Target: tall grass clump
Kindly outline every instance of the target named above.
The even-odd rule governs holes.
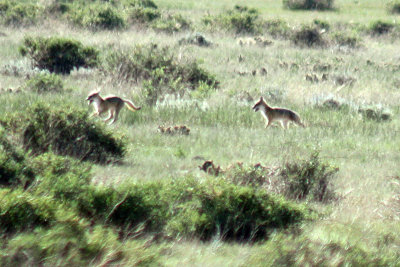
[[[246,6],[241,6],[237,5],[232,9],[227,11],[216,16],[207,16],[203,18],[203,23],[207,26],[214,28],[215,27],[225,29],[234,32],[238,34],[253,33],[261,33],[261,28],[262,22],[259,16],[259,11],[254,8],[250,8]]]
[[[34,178],[34,174],[33,170],[29,165],[23,152],[18,149],[16,145],[12,143],[7,136],[5,130],[0,129],[0,186],[14,186],[23,185],[21,186],[26,187],[31,183]]]
[[[25,149],[36,155],[51,151],[59,155],[66,155],[74,157],[84,161],[89,161],[97,163],[104,163],[117,161],[121,159],[125,152],[125,145],[120,137],[116,137],[102,126],[89,120],[87,112],[82,110],[60,107],[52,108],[39,103],[34,105],[28,115],[21,114],[17,112],[10,115],[7,122],[9,130],[16,132],[20,137]]]
[[[396,0],[391,2],[388,4],[387,10],[388,8],[389,13],[396,14],[400,14],[400,1]]]
[[[294,32],[293,33],[291,37],[291,41],[296,45],[303,47],[320,47],[325,46],[326,42],[323,37],[323,35],[321,31],[318,27],[314,26],[304,25],[301,28]]]
[[[372,35],[376,35],[377,36],[387,34],[395,28],[395,23],[386,21],[379,20],[372,22],[369,26],[369,30]]]
[[[331,200],[334,195],[332,188],[331,188],[333,176],[337,173],[338,169],[326,163],[321,161],[318,152],[314,152],[309,159],[298,162],[287,162],[281,170],[280,175],[282,178],[285,185],[285,195],[291,198],[300,200],[303,199],[308,199],[316,201],[324,201]]]
[[[283,0],[283,6],[286,8],[293,10],[331,10],[335,7],[333,7],[334,3],[334,0]]]
[[[68,74],[75,68],[86,67],[84,68],[95,67],[98,63],[98,56],[99,52],[93,47],[81,45],[83,44],[79,41],[60,37],[51,37],[47,38],[41,37],[25,37],[19,48],[20,55],[26,56],[31,59],[33,65],[40,69],[45,69],[51,72],[57,73]]]
[[[214,88],[217,84],[216,78],[207,71],[200,67],[196,61],[191,61],[185,62],[177,60],[175,55],[169,47],[164,47],[160,48],[155,44],[151,44],[146,46],[140,45],[135,46],[133,50],[127,51],[119,50],[111,51],[106,57],[103,64],[103,71],[108,75],[110,75],[120,82],[122,81],[134,83],[142,83],[143,90],[142,94],[145,101],[152,105],[156,103],[159,98],[167,94],[173,94],[182,96],[188,91],[196,90],[198,87],[206,85]]]
[[[5,25],[14,26],[23,26],[35,24],[37,22],[40,15],[44,8],[38,4],[37,1],[16,1],[2,0],[0,3],[0,22]]]
[[[24,87],[32,91],[37,93],[58,92],[62,92],[64,89],[63,81],[59,75],[52,73],[42,72],[40,73],[35,75],[26,81],[25,85]]]
[[[170,33],[177,32],[190,29],[191,23],[184,17],[180,14],[164,14],[157,18],[159,19],[153,21],[151,24],[151,28],[152,28],[157,31],[160,31]]]
[[[99,30],[103,29],[108,30],[121,29],[125,27],[127,23],[124,15],[122,10],[110,4],[99,3],[87,4],[76,5],[69,13],[69,17],[76,25],[95,30]]]
[[[20,231],[31,229],[37,226],[48,226],[55,221],[55,212],[54,205],[52,205],[49,198],[34,196],[21,190],[0,189],[0,233]]]

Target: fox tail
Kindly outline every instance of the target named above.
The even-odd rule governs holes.
[[[130,109],[132,111],[140,110],[141,108],[142,107],[137,107],[129,100],[123,100],[126,105],[127,105],[128,109]]]

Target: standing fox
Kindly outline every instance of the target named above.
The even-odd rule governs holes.
[[[124,106],[125,103],[130,111],[140,110],[142,107],[136,107],[130,100],[126,100],[116,96],[112,96],[104,98],[104,99],[100,96],[100,92],[94,92],[96,93],[89,94],[86,100],[89,101],[89,105],[93,103],[95,111],[91,116],[95,116],[95,115],[99,116],[104,113],[108,111],[110,116],[104,120],[105,122],[114,119],[108,124],[113,124],[118,118],[119,112]]]
[[[265,128],[269,127],[273,121],[280,121],[282,128],[287,129],[289,121],[303,127],[305,127],[306,126],[302,123],[298,114],[288,109],[280,108],[273,108],[268,105],[264,100],[263,97],[260,97],[260,100],[254,105],[252,109],[256,112],[260,110],[261,114],[265,119],[266,120],[266,124]]]

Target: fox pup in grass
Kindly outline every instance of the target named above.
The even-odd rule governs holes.
[[[265,128],[269,127],[274,121],[279,121],[282,127],[282,128],[287,129],[289,121],[303,127],[305,127],[306,126],[302,123],[298,114],[288,109],[280,108],[273,108],[268,105],[263,98],[264,97],[260,97],[260,99],[252,108],[255,112],[260,111],[262,116],[266,119],[266,124]]]
[[[93,103],[94,109],[95,110],[91,117],[96,115],[99,116],[105,112],[109,112],[109,117],[104,120],[106,122],[113,119],[109,124],[113,124],[118,118],[119,113],[126,103],[128,108],[132,111],[140,110],[142,107],[137,107],[129,100],[123,99],[119,97],[115,96],[111,96],[103,98],[100,96],[100,92],[96,92],[88,95],[87,100],[89,105]]]

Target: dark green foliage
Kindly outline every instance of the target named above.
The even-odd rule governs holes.
[[[78,41],[59,37],[52,37],[48,38],[40,37],[24,37],[23,44],[19,47],[20,55],[27,56],[32,60],[33,65],[41,69],[46,69],[51,72],[58,73],[69,74],[73,68],[88,67],[95,67],[98,63],[98,52],[94,47],[84,46]]]
[[[362,116],[364,120],[370,120],[378,122],[389,121],[392,119],[392,114],[388,111],[384,109],[381,107],[374,106],[371,106],[367,107],[360,107],[358,111]]]
[[[112,51],[106,58],[104,64],[104,71],[113,76],[119,81],[123,80],[127,81],[138,82],[143,81],[143,96],[148,103],[152,105],[162,96],[168,93],[181,95],[185,94],[186,87],[194,91],[201,85],[206,84],[211,87],[216,87],[217,82],[214,76],[201,68],[196,61],[188,62],[177,61],[176,58],[169,47],[159,48],[156,44],[151,44],[147,46],[137,46],[131,51]]]
[[[55,211],[48,198],[40,197],[35,197],[27,193],[24,193],[20,190],[11,191],[8,189],[0,189],[0,226],[1,232],[10,232],[26,230],[36,226],[48,226],[51,222],[55,220]]]
[[[0,133],[0,185],[5,186],[12,186],[21,185],[27,187],[31,183],[34,178],[34,174],[32,168],[28,166],[24,154],[16,148],[15,144],[11,144],[3,130],[1,130]]]
[[[206,183],[209,185],[201,184],[191,179],[187,179],[183,181],[176,181],[171,189],[166,191],[168,200],[175,200],[169,204],[169,214],[173,215],[166,226],[167,233],[177,236],[196,237],[205,240],[209,239],[213,236],[218,235],[225,240],[235,239],[236,240],[254,240],[268,236],[268,231],[272,229],[286,227],[294,223],[299,222],[305,218],[306,212],[298,207],[280,198],[274,197],[270,195],[264,190],[260,190],[254,187],[239,186],[224,182],[215,180],[211,180]],[[160,198],[165,199],[165,195]]]
[[[279,19],[273,19],[265,21],[264,26],[264,30],[269,34],[274,37],[287,38],[290,36],[291,32],[291,30],[287,22],[283,20]]]
[[[393,1],[389,4],[388,5],[388,11],[393,14],[400,14],[400,1],[396,0],[394,1]]]
[[[63,91],[64,87],[63,82],[59,75],[54,74],[50,73],[40,73],[27,80],[25,87],[28,89],[38,93],[55,92],[59,92]]]
[[[199,33],[194,33],[196,34],[191,34],[179,40],[179,45],[190,44],[197,45],[202,47],[206,47],[211,46],[211,42],[206,39],[203,35]]]
[[[330,187],[331,179],[338,170],[338,169],[331,166],[321,161],[318,152],[314,152],[311,156],[310,159],[299,162],[289,162],[285,164],[280,173],[285,183],[285,193],[288,197],[296,199],[309,199],[317,201],[326,201],[333,198],[333,192]]]
[[[387,22],[379,20],[378,21],[372,22],[369,27],[370,32],[374,35],[381,35],[389,33],[395,26],[395,24],[391,22]]]
[[[100,29],[105,29],[109,30],[116,29],[120,29],[126,26],[125,18],[121,14],[123,13],[119,9],[111,5],[107,4],[102,4],[79,5],[74,8],[70,15],[70,17],[75,24],[95,30]]]
[[[36,155],[51,151],[59,155],[66,155],[74,157],[84,161],[89,161],[97,163],[106,163],[120,160],[124,154],[125,150],[125,146],[121,139],[116,138],[101,125],[90,121],[86,111],[79,110],[68,108],[51,109],[41,104],[36,104],[31,109],[29,116],[19,114],[15,114],[9,123],[10,126],[17,124],[17,129],[12,129],[20,133],[23,143],[25,149]]]
[[[158,31],[161,31],[171,33],[189,29],[190,27],[190,22],[181,15],[179,14],[172,15],[168,14],[163,16],[162,16],[158,19],[154,21],[151,25],[152,28]]]
[[[336,32],[332,34],[332,39],[334,43],[340,46],[347,46],[352,48],[356,48],[360,46],[361,45],[361,41],[358,35],[354,33],[338,32]]]
[[[151,8],[136,7],[129,10],[129,17],[133,24],[140,23],[142,24],[151,22],[156,20],[157,19],[161,18],[161,13],[157,9]]]
[[[233,9],[214,17],[215,16],[207,16],[203,19],[203,23],[210,26],[214,26],[221,27],[228,30],[233,31],[236,33],[259,33],[262,24],[259,18],[259,11],[254,8],[249,8],[245,6],[240,6],[236,5]]]
[[[125,0],[126,5],[129,5],[137,7],[148,8],[156,9],[158,8],[154,1],[150,0]]]
[[[40,6],[36,3],[24,2],[18,1],[2,0],[0,3],[0,20],[2,24],[16,26],[31,25],[37,22],[38,17],[41,10]]]
[[[296,10],[332,10],[333,8],[334,0],[283,0],[283,3],[284,7],[289,9]]]
[[[291,38],[292,42],[296,45],[310,47],[322,46],[326,44],[319,29],[316,27],[311,26],[303,25],[300,29],[294,32]]]

